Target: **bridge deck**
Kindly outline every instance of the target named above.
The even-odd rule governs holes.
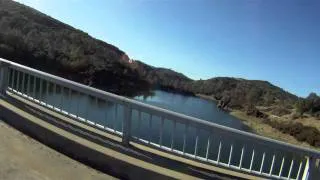
[[[121,145],[121,138],[117,136],[68,118],[56,112],[54,112],[32,102],[10,93],[5,99],[0,99],[0,111],[2,116],[5,116],[5,120],[17,128],[29,134],[36,139],[73,158],[97,169],[120,178],[129,179],[152,177],[154,179],[169,179],[173,178],[184,179],[193,179],[202,178],[207,179],[211,178],[228,179],[233,179],[234,177],[248,179],[258,179],[258,177],[217,167],[157,150],[146,146],[131,142],[131,147],[128,148]]]

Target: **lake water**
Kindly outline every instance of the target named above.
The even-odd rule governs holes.
[[[232,116],[225,112],[218,109],[216,103],[212,101],[192,96],[187,96],[175,93],[171,93],[163,91],[155,90],[153,96],[143,97],[145,96],[138,96],[133,99],[135,99],[145,103],[163,108],[184,114],[211,122],[230,127],[244,131],[248,131],[251,132],[250,128],[242,123],[240,120]]]

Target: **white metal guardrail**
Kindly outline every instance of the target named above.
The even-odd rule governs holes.
[[[268,178],[283,179],[314,179],[319,169],[316,159],[320,159],[320,153],[314,150],[298,147],[282,142],[252,134],[199,119],[149,105],[137,101],[100,90],[40,71],[0,58],[0,92],[3,96],[8,92],[12,92],[72,118],[93,125],[99,128],[122,137],[122,141],[126,146],[131,141],[135,141],[152,147],[173,153],[177,155],[207,163],[225,167],[236,171],[240,171],[261,176]],[[107,113],[114,113],[109,123],[98,122],[93,118],[88,117],[89,106],[97,106],[110,103],[113,107],[112,111],[108,110],[104,119],[108,117]],[[93,101],[93,105],[87,103],[83,113],[79,108],[79,103],[73,104],[75,110],[71,113],[70,106],[64,108],[62,102],[67,98],[77,100],[78,95],[87,97]],[[47,101],[44,97],[56,93],[61,95],[56,97],[60,103],[54,105]],[[158,136],[147,138],[139,135],[146,130],[150,132]],[[116,129],[116,125],[121,123],[121,127]],[[170,122],[171,126],[165,125]],[[144,128],[141,124],[145,124]]]

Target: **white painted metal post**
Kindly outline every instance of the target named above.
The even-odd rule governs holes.
[[[6,90],[9,84],[9,68],[10,64],[9,63],[1,62],[0,63],[0,93],[1,95],[5,95],[6,94]]]
[[[241,151],[241,155],[239,165],[239,169],[243,168],[242,167],[243,156],[245,148],[245,146],[243,146]]]
[[[31,76],[32,75],[28,74],[27,85],[27,92],[26,93],[29,98],[31,96],[30,92],[31,80]],[[14,71],[12,69],[12,75]],[[13,84],[13,83],[12,82],[12,84]]]
[[[307,180],[308,178],[309,171],[310,165],[310,161],[309,163],[310,158],[308,157],[306,161],[306,163],[303,174],[302,179],[303,180]]]
[[[162,146],[163,133],[164,119],[162,116],[161,118],[160,132],[159,139],[159,144],[161,148]],[[139,129],[140,127],[141,121],[141,117],[139,113]]]
[[[270,166],[269,176],[272,176],[272,174],[274,166],[275,158],[275,154],[274,154],[272,159],[271,168]]]
[[[308,156],[306,165],[302,179],[305,180],[311,180],[315,179],[316,173],[316,159],[312,157],[309,157]]]
[[[302,165],[303,161],[300,161],[300,163],[299,168],[297,173],[296,180],[298,180],[300,176]]]
[[[189,125],[190,124],[186,124],[185,127],[183,137],[183,154],[185,154],[187,139],[187,133]]]
[[[132,111],[131,107],[130,107],[127,105],[122,106],[124,107],[123,111],[124,111],[123,130],[123,132],[122,141],[123,145],[128,146],[131,138],[131,117]]]
[[[211,133],[208,138],[207,144],[206,155],[206,160],[210,159],[209,158],[209,154],[211,139]]]

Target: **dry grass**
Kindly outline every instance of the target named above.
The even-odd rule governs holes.
[[[314,127],[318,129],[320,132],[320,120],[315,119],[317,118],[312,117],[309,117],[305,118],[299,118],[293,121],[295,122],[299,122],[306,126]]]
[[[274,139],[281,141],[286,142],[291,144],[313,149],[320,150],[320,148],[316,148],[312,146],[305,142],[301,142],[297,140],[292,136],[288,134],[285,134],[274,128],[269,125],[262,122],[263,120],[261,119],[246,115],[246,113],[242,111],[238,110],[232,110],[230,113],[231,115],[236,117],[241,120],[244,124],[248,126],[259,135]],[[308,116],[304,118],[300,118],[293,120],[292,118],[292,114],[285,115],[280,117],[281,116],[272,115],[269,108],[262,106],[258,106],[257,108],[264,113],[268,115],[269,115],[269,119],[272,121],[285,122],[289,123],[290,121],[296,123],[301,123],[305,126],[309,126],[317,128],[320,132],[320,121],[313,117],[309,116]],[[212,96],[209,96],[200,94],[196,94],[196,96],[205,99],[216,101]]]
[[[304,142],[301,142],[297,140],[292,136],[288,134],[285,134],[267,124],[263,123],[262,120],[257,118],[246,115],[244,112],[238,111],[234,111],[230,113],[232,115],[243,121],[244,125],[245,124],[254,130],[259,135],[274,139],[292,144],[308,148],[311,148],[319,150],[318,148],[313,147],[308,144]],[[272,120],[278,120],[282,118],[274,117],[276,118],[272,118]]]

